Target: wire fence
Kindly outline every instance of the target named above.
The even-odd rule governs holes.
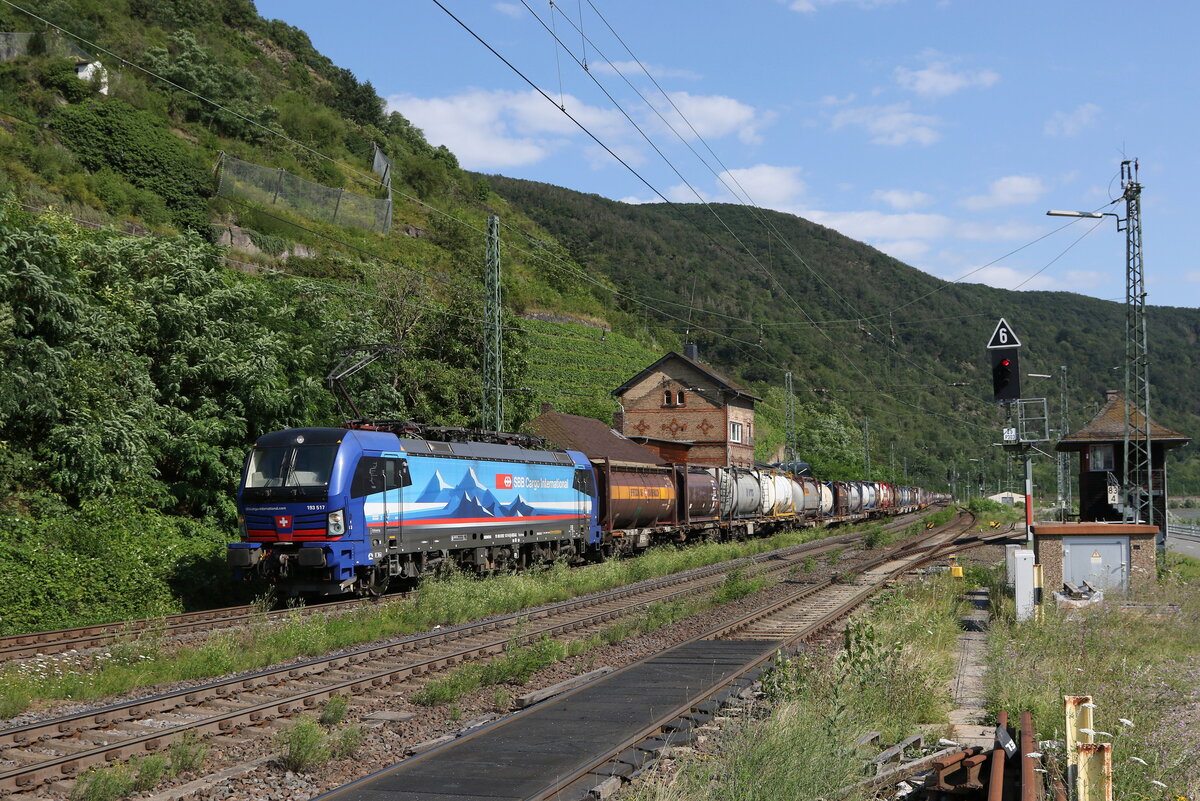
[[[389,231],[391,226],[392,198],[391,180],[392,172],[392,162],[374,142],[372,142],[373,152],[373,163],[372,168],[375,173],[379,175],[387,191],[388,209],[388,218],[387,222]]]
[[[5,61],[32,54],[69,58],[91,59],[89,54],[63,36],[50,32],[0,32],[0,61]]]
[[[280,168],[270,168],[244,161],[222,153],[218,165],[220,176],[217,194],[264,206],[276,206],[310,219],[388,234],[391,226],[391,198],[382,199],[365,197],[339,188],[329,187],[300,178]]]

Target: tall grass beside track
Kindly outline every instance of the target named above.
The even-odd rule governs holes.
[[[944,722],[950,700],[948,685],[955,667],[955,647],[964,606],[960,599],[963,583],[940,575],[881,594],[846,630],[845,649],[840,654],[814,653],[777,661],[775,670],[763,679],[768,701],[725,732],[714,757],[684,761],[674,781],[644,786],[636,795],[637,801],[770,801],[819,798],[863,778],[863,754],[856,752],[853,741],[867,731],[880,731],[885,741],[896,742],[917,731],[921,724]]]
[[[1002,603],[989,640],[988,696],[990,710],[1007,709],[1010,715],[1029,709],[1042,739],[1062,741],[1064,725],[1063,695],[1093,695],[1096,730],[1112,734],[1096,738],[1113,744],[1114,797],[1123,801],[1200,799],[1200,578],[1200,561],[1170,554],[1159,586],[1136,594],[1137,607],[1122,608],[1118,598],[1110,596],[1103,605],[1064,615],[1048,604],[1042,622],[1014,623],[1009,602]],[[1051,770],[1064,771],[1065,755],[1060,747],[1044,749]]]
[[[117,695],[139,687],[258,669],[298,657],[315,656],[393,636],[399,636],[554,602],[715,563],[802,543],[829,535],[826,529],[799,529],[768,538],[736,542],[707,543],[685,548],[655,548],[636,558],[610,561],[573,570],[559,563],[543,571],[493,576],[484,581],[460,574],[424,582],[415,600],[393,601],[339,615],[297,615],[212,634],[196,645],[169,643],[151,633],[118,644],[93,655],[65,654],[14,662],[0,668],[0,719],[7,719],[27,709],[55,700],[85,700]]]

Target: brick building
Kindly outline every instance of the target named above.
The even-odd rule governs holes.
[[[613,392],[623,408],[614,427],[626,436],[667,457],[668,451],[677,460],[681,445],[687,445],[686,460],[692,464],[754,466],[754,405],[760,398],[698,361],[694,344],[685,347],[686,355],[670,352],[632,377]]]

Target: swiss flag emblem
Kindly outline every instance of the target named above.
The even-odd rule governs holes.
[[[292,517],[289,515],[280,515],[275,517],[276,529],[279,530],[290,530],[292,527]]]
[[[513,476],[510,474],[497,474],[496,479],[496,489],[513,489]]]

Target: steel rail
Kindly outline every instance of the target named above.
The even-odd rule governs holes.
[[[417,596],[417,591],[390,594],[378,599],[354,599],[299,606],[278,610],[259,610],[253,604],[173,614],[165,616],[9,635],[0,637],[0,662],[102,647],[149,631],[161,635],[176,636],[244,625],[261,620],[281,619],[296,614],[305,615],[353,610],[364,607],[407,600]],[[900,528],[911,524],[916,513],[907,513],[886,523],[884,529]],[[824,538],[830,540],[856,537],[851,534]]]
[[[548,799],[554,797],[566,787],[582,779],[616,755],[662,730],[664,725],[686,714],[696,706],[697,700],[710,697],[737,680],[735,676],[705,688],[700,688],[690,702],[660,714],[654,723],[625,739],[621,744],[566,774],[559,776],[529,799]],[[826,613],[801,632],[784,639],[749,664],[743,672],[761,670],[759,666],[773,658],[777,650],[817,633],[845,615],[872,593],[875,587],[866,586],[854,592],[852,598]],[[880,586],[913,567],[937,559],[941,553],[936,549],[924,548],[925,553],[879,577],[874,586]],[[860,569],[864,573],[872,568],[888,564],[911,548],[903,543],[866,562]],[[727,629],[736,628],[744,618],[759,616],[756,610],[735,621],[719,626],[676,645],[671,648],[721,636]],[[925,533],[926,538],[956,536],[963,532],[947,531],[965,523],[964,532],[974,524],[974,515],[967,513],[963,518]],[[794,595],[805,598],[833,585],[835,578],[799,589]],[[473,739],[493,727],[487,726],[459,738],[456,742]],[[410,758],[417,761],[439,752],[447,746],[441,746]],[[943,541],[942,546],[959,550],[963,547],[953,541]],[[532,712],[532,708],[508,717],[505,722]],[[614,676],[631,669],[631,664],[609,675]],[[335,798],[340,791],[336,790],[321,798]],[[578,688],[563,695],[567,697],[583,689]]]
[[[659,716],[658,720],[622,742],[619,747],[613,748],[570,773],[556,778],[542,790],[528,797],[527,801],[549,801],[619,754],[661,731],[664,725],[687,714],[706,698],[711,698],[736,681],[737,675],[698,690],[692,699]],[[892,571],[873,585],[869,585],[811,623],[802,631],[787,638],[749,664],[740,675],[762,670],[761,666],[774,658],[776,653],[817,634],[852,611],[878,588],[914,566],[938,558],[937,549],[931,549],[926,555]],[[742,620],[761,617],[757,611],[686,641],[689,642],[717,638],[730,630],[742,627]],[[867,569],[893,561],[906,548],[899,547],[869,561]],[[946,535],[939,528],[925,533],[928,539]],[[974,514],[966,512],[970,519],[963,528],[968,531],[975,522]],[[824,589],[834,586],[834,580],[821,582]],[[800,592],[806,598],[812,595],[809,587]],[[790,604],[779,602],[771,606],[783,609]],[[946,528],[954,526],[960,521],[946,524]]]
[[[830,550],[862,537],[859,531],[837,537],[801,544],[777,551],[767,552],[589,596],[436,632],[432,632],[330,658],[320,659],[118,704],[65,717],[0,730],[0,745],[31,746],[53,737],[70,736],[92,728],[178,710],[181,706],[202,704],[247,692],[264,691],[284,681],[308,680],[324,672],[383,662],[405,651],[439,645],[512,626],[519,621],[544,618],[633,597],[638,599],[615,609],[608,609],[524,634],[515,641],[528,642],[539,637],[557,635],[600,624],[645,607],[646,597],[684,582],[696,585],[662,595],[652,600],[669,600],[702,592],[717,583],[722,575],[740,566],[773,561],[768,570],[787,570],[802,558]],[[225,732],[240,724],[257,723],[309,709],[325,698],[344,692],[363,692],[408,676],[421,675],[477,657],[502,652],[514,639],[506,636],[464,649],[381,670],[281,698],[274,698],[249,706],[66,755],[59,755],[0,773],[0,788],[26,789],[49,780],[77,774],[82,767],[160,748],[186,732]]]

